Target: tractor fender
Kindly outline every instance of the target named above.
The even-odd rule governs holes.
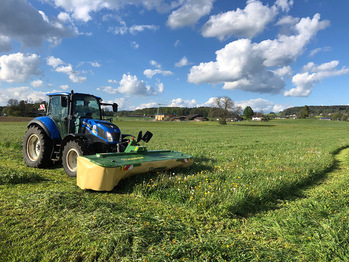
[[[38,126],[44,130],[48,137],[49,137],[53,140],[61,140],[61,137],[57,128],[54,122],[50,117],[46,116],[44,117],[38,117],[32,120],[28,123],[27,128],[28,128],[31,126]]]
[[[64,137],[64,138],[61,143],[61,151],[63,151],[65,145],[70,141],[80,139],[87,143],[88,143],[88,139],[85,135],[81,134],[75,134],[71,133]]]

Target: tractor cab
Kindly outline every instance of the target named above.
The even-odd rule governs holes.
[[[101,103],[101,98],[93,95],[88,94],[74,93],[52,93],[48,94],[49,98],[49,102],[47,114],[55,123],[62,139],[70,133],[79,133],[79,128],[81,125],[81,119],[93,119],[102,120],[102,112],[101,105],[113,105],[113,112],[117,111],[117,104],[109,104]]]

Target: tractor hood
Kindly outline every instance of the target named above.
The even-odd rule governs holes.
[[[119,128],[114,124],[107,121],[94,119],[86,118],[82,118],[81,121],[81,127],[92,134],[93,135],[98,137],[108,143],[118,143],[120,140],[121,135],[119,134],[121,133]]]

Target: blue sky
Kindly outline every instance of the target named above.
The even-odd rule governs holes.
[[[3,0],[0,3],[0,105],[6,105],[9,98],[31,101],[46,99],[45,93],[57,91],[70,91],[91,93],[99,96],[108,102],[118,102],[120,110],[133,110],[139,108],[163,106],[210,106],[216,96],[228,96],[240,107],[251,106],[254,111],[277,112],[291,106],[348,104],[349,56],[348,48],[349,2],[344,0],[274,0],[230,0],[180,0],[176,1],[150,0]]]

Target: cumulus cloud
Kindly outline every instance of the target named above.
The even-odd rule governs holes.
[[[163,92],[164,87],[162,83],[158,83],[157,88],[152,87],[142,80],[138,80],[137,76],[128,74],[124,74],[122,78],[119,82],[119,87],[117,88],[117,92],[120,93],[130,95],[139,95],[141,96],[156,95],[162,92]]]
[[[175,67],[182,67],[187,66],[191,64],[188,60],[186,56],[184,56],[179,62],[175,63]]]
[[[39,88],[37,87],[42,87],[43,85],[43,81],[41,80],[35,80],[30,83],[32,87]]]
[[[309,96],[315,84],[326,78],[347,74],[349,73],[349,68],[344,67],[341,69],[337,69],[339,62],[335,60],[330,62],[321,64],[322,65],[317,65],[312,62],[309,63],[303,67],[303,73],[299,73],[295,75],[292,79],[293,83],[296,87],[284,92],[284,96],[296,96],[300,97]]]
[[[47,97],[44,92],[34,90],[27,86],[20,86],[22,87],[4,88],[0,88],[0,105],[6,105],[9,99],[15,99],[19,101],[22,100],[32,102],[36,102],[40,100],[46,100]]]
[[[54,18],[49,19],[44,12],[36,10],[35,8],[26,1],[20,0],[4,0],[1,2],[0,15],[0,36],[5,37],[19,41],[24,47],[33,47],[42,46],[46,40],[55,45],[60,43],[62,38],[70,37],[74,37],[78,35],[77,29],[73,26],[68,27],[63,25],[58,19]],[[6,48],[8,49],[10,43],[6,42]],[[3,41],[0,40],[0,49]]]
[[[202,31],[202,35],[205,37],[216,37],[221,40],[223,40],[227,37],[234,35],[239,37],[243,37],[252,38],[263,31],[266,25],[270,23],[278,13],[278,9],[275,5],[271,7],[263,5],[260,1],[247,1],[247,4],[244,10],[238,8],[234,11],[230,11],[216,15],[210,17],[209,21],[203,26]]]
[[[60,59],[61,58],[56,58],[52,56],[51,56],[46,59],[47,63],[47,65],[51,66],[56,72],[67,74],[71,82],[78,83],[83,83],[86,79],[86,77],[80,76],[80,74],[81,72],[74,70],[71,64],[67,64]]]
[[[118,90],[117,89],[110,86],[105,86],[107,87],[99,88],[98,87],[98,91],[103,91],[110,94],[117,94],[118,92]]]
[[[179,3],[175,2],[168,3],[164,1],[160,0],[155,1],[151,0],[139,0],[121,1],[99,0],[83,0],[85,1],[77,0],[53,0],[57,8],[58,7],[64,9],[67,13],[71,14],[72,18],[83,22],[87,22],[92,19],[91,14],[101,11],[103,9],[117,11],[123,8],[128,5],[141,5],[148,10],[154,9],[162,13],[167,12],[172,9],[178,7]]]
[[[293,74],[292,69],[290,66],[285,66],[281,68],[279,68],[273,71],[275,74],[281,77],[290,78],[292,75]]]
[[[174,98],[168,106],[169,107],[196,107],[198,106],[198,102],[194,99],[190,100],[186,100],[181,98],[176,98],[175,100]]]
[[[224,82],[223,89],[240,89],[246,91],[264,93],[281,93],[284,89],[285,83],[281,76],[282,70],[286,70],[290,63],[295,61],[304,51],[305,47],[316,34],[320,30],[325,29],[330,23],[325,20],[320,22],[320,15],[316,14],[313,18],[303,18],[297,24],[292,27],[294,34],[290,35],[279,35],[277,39],[271,40],[265,40],[259,43],[253,43],[248,39],[240,39],[232,42],[216,52],[216,61],[204,62],[192,67],[188,76],[188,81],[195,84],[208,83],[216,84]]]
[[[234,105],[239,106],[243,109],[249,106],[253,109],[254,112],[262,112],[266,113],[273,112],[277,113],[284,110],[292,105],[288,104],[277,104],[271,101],[265,99],[259,98],[255,99],[253,99],[241,101],[236,101]]]
[[[195,25],[198,20],[202,17],[210,13],[213,6],[214,0],[188,0],[183,2],[184,4],[176,10],[173,11],[169,16],[167,21],[167,25],[173,29],[180,28],[186,26],[191,26]]]
[[[25,82],[33,75],[40,75],[39,65],[40,67],[40,60],[41,60],[39,56],[35,54],[30,54],[17,53],[13,54],[0,56],[0,81],[13,82]]]
[[[145,103],[138,105],[140,106],[135,107],[135,109],[139,109],[150,108],[154,108],[158,106],[158,103],[156,102],[148,102],[150,103]]]

